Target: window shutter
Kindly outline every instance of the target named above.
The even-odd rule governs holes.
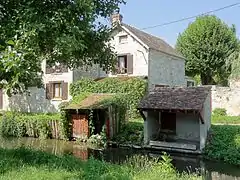
[[[62,100],[68,100],[68,83],[66,82],[62,82]]]
[[[115,69],[112,70],[112,74],[115,75],[118,73],[119,66],[119,62],[117,57],[116,62],[113,68]]]
[[[127,73],[129,74],[133,74],[133,54],[132,56],[131,54],[127,56]]]
[[[50,83],[47,83],[46,86],[46,99],[50,100],[51,98],[50,87]]]

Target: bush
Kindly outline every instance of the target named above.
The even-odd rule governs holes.
[[[125,94],[125,99],[127,100],[127,104],[129,111],[129,117],[132,118],[138,116],[137,109],[136,109],[139,102],[145,94],[147,89],[147,81],[141,78],[136,77],[128,78],[104,78],[103,80],[95,81],[93,79],[85,78],[84,78],[72,84],[71,83],[70,92],[73,97],[73,99],[83,93],[118,93]]]
[[[222,108],[215,108],[213,111],[213,115],[218,116],[226,116],[227,114],[226,109]]]
[[[116,135],[113,139],[115,141],[122,144],[129,144],[142,145],[143,141],[144,132],[143,131],[144,127],[143,125],[143,121],[130,121],[124,125],[122,129],[121,127],[120,133]]]
[[[25,113],[9,112],[5,112],[2,117],[2,119],[0,123],[0,132],[2,136],[9,137],[38,137],[46,139],[47,138],[51,138],[52,136],[51,121],[59,121],[60,119],[60,115],[58,114],[41,114]]]
[[[209,135],[207,145],[206,143],[205,154],[206,158],[220,160],[222,160],[228,163],[236,165],[240,165],[240,126],[220,125],[212,125],[211,131]]]

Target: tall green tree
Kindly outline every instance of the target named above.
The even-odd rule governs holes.
[[[114,54],[111,47],[108,42],[110,36],[111,28],[103,24],[102,19],[107,18],[118,8],[119,4],[124,3],[124,0],[35,0],[1,0],[0,5],[0,88],[7,88],[9,94],[16,92],[21,92],[34,83],[39,85],[40,81],[41,71],[40,65],[43,60],[47,60],[48,64],[61,63],[66,65],[70,68],[76,68],[85,65],[91,65],[97,63],[106,71],[110,70],[113,65],[114,59]]]
[[[230,73],[227,69],[226,63],[227,59],[238,47],[238,40],[236,34],[235,26],[230,27],[222,21],[217,17],[213,15],[207,15],[196,18],[195,22],[191,23],[188,27],[183,33],[179,35],[176,45],[177,50],[183,54],[186,58],[186,74],[191,76],[200,75],[201,79],[201,83],[204,85],[220,83],[224,82],[228,77]]]
[[[240,78],[240,50],[236,51],[229,56],[227,63],[228,66],[231,70],[230,78],[232,79],[236,79],[239,80]]]

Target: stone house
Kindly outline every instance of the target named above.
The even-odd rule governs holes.
[[[185,71],[185,59],[172,47],[163,40],[124,23],[122,21],[122,17],[119,13],[112,15],[112,30],[113,28],[112,38],[110,42],[117,55],[116,67],[117,71],[107,73],[101,70],[101,68],[97,65],[87,68],[89,69],[82,68],[71,70],[57,63],[54,67],[48,67],[45,61],[42,64],[42,68],[44,73],[43,80],[45,87],[44,89],[30,88],[31,96],[23,95],[17,95],[10,98],[3,93],[0,93],[0,109],[8,110],[13,109],[20,111],[35,112],[53,112],[58,110],[58,105],[63,101],[67,101],[71,99],[69,92],[70,84],[78,80],[82,77],[86,77],[99,78],[109,76],[109,77],[120,76],[136,76],[147,77],[149,82],[149,90],[157,86],[186,86]]]
[[[144,120],[144,144],[153,148],[168,150],[173,150],[183,152],[201,153],[206,143],[207,135],[211,125],[211,89],[208,87],[163,87],[161,88],[156,88],[148,93],[141,101],[138,108]]]

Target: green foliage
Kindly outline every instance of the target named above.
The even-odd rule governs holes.
[[[233,28],[229,27],[217,17],[212,15],[207,15],[198,17],[195,22],[191,23],[188,27],[183,33],[179,35],[176,46],[177,50],[183,54],[186,59],[186,71],[187,75],[191,76],[200,75],[202,84],[204,85],[217,83],[224,82],[228,79],[229,73],[226,63],[227,59],[238,47],[239,43]]]
[[[115,98],[120,100],[119,103],[123,102],[121,101],[127,102],[127,106],[129,111],[129,117],[132,118],[138,116],[137,110],[136,108],[141,98],[145,95],[147,87],[147,83],[146,80],[139,78],[128,78],[124,79],[120,78],[106,78],[102,80],[98,81],[94,81],[93,79],[86,78],[82,78],[82,79],[72,84],[71,85],[70,92],[71,94],[74,98],[73,99],[78,96],[82,96],[81,93],[120,93],[125,94],[120,97]]]
[[[143,141],[144,132],[143,131],[144,129],[143,120],[139,120],[135,121],[129,121],[128,123],[124,124],[124,126],[120,129],[120,133],[116,135],[113,139],[115,141],[121,144],[127,144],[142,145]]]
[[[236,51],[230,55],[228,59],[227,64],[230,68],[231,69],[231,73],[230,78],[233,79],[237,79],[237,81],[240,77],[240,50]]]
[[[1,59],[0,64],[0,79],[5,81],[0,83],[0,89],[2,85],[7,89],[9,93],[23,91],[33,83],[40,83],[41,78],[41,68],[40,64],[43,60],[47,60],[48,64],[52,65],[57,62],[64,64],[71,68],[74,68],[98,64],[106,71],[112,69],[115,59],[115,55],[111,47],[108,42],[111,36],[111,28],[103,24],[99,19],[104,19],[108,18],[117,10],[119,5],[125,0],[81,0],[61,1],[39,0],[17,0],[13,1],[7,0],[2,0],[0,8],[0,55]],[[9,47],[15,48],[9,51]],[[3,58],[1,57],[3,52]]]
[[[18,40],[16,40],[13,44],[9,45],[9,43],[3,51],[0,51],[0,88],[4,88],[9,96],[18,92],[22,93],[26,91],[28,87],[34,87],[32,86],[42,87],[42,79],[41,66],[41,62],[37,56],[32,52],[33,50],[29,48],[25,51],[26,50],[21,50],[23,47],[22,42]],[[1,40],[1,35],[0,38]]]
[[[0,128],[0,132],[2,136],[11,137],[23,137],[27,136],[34,137],[44,138],[44,139],[52,137],[51,126],[50,127],[51,121],[57,121],[61,120],[59,114],[31,114],[12,112],[7,112],[1,117]]]
[[[64,108],[65,108],[71,103],[69,102],[63,102],[59,105],[60,113],[60,124],[61,132],[60,130],[61,136],[61,138],[67,140],[69,140],[72,136],[72,123],[71,114],[70,112],[65,110]]]
[[[225,125],[230,124],[240,124],[240,116],[229,116],[215,115],[216,114],[212,115],[212,117],[211,121],[214,125],[214,123],[217,124],[215,123],[227,124]]]
[[[138,172],[145,170],[143,171],[149,170],[158,164],[159,159],[157,158],[150,159],[146,156],[134,155],[135,156],[127,157],[127,158],[125,162],[126,165],[132,169],[136,170],[134,171],[140,171]]]
[[[133,180],[140,180],[145,179],[152,180],[159,179],[163,180],[174,179],[178,179],[182,180],[189,179],[200,179],[202,178],[195,175],[188,175],[185,173],[180,174],[175,170],[169,162],[172,161],[166,156],[162,161],[158,162],[149,160],[145,157],[137,157],[131,158],[122,165],[111,164],[103,161],[96,160],[92,158],[85,162],[81,161],[73,156],[58,156],[47,153],[42,152],[24,148],[12,149],[4,149],[0,148],[0,179],[12,180],[47,179],[82,179],[87,180],[104,179]],[[147,165],[146,168],[143,164]]]
[[[207,145],[206,143],[205,153],[206,157],[210,159],[222,160],[228,163],[236,165],[240,165],[240,126],[220,125],[213,125],[211,129],[210,136],[209,134]]]
[[[213,111],[213,115],[218,116],[226,116],[227,114],[227,113],[226,109],[222,108],[215,108]]]

